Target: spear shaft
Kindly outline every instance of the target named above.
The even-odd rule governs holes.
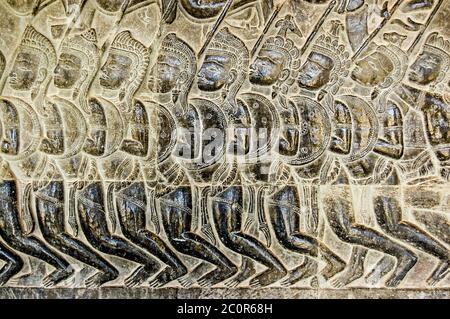
[[[233,0],[228,0],[220,14],[213,27],[210,32],[209,32],[206,40],[203,46],[200,51],[199,50],[198,57],[199,57],[204,53],[207,47],[212,39],[214,35],[217,31],[220,25],[223,21],[231,6],[233,2]]]
[[[356,60],[369,44],[377,35],[381,30],[390,20],[400,5],[402,1],[403,0],[397,0],[397,1],[392,8],[390,13],[388,13],[388,16],[384,18],[380,24],[370,35],[359,48],[355,53],[352,58],[352,62]]]
[[[316,24],[314,29],[313,30],[309,35],[302,48],[299,55],[303,55],[306,51],[322,25],[335,6],[337,2],[336,0],[333,0],[329,5],[325,12],[324,12],[319,20]]]
[[[285,0],[282,4],[277,6],[267,23],[262,33],[255,44],[251,52],[251,57],[253,57],[258,49],[261,43],[268,31],[271,26],[278,15],[280,11],[286,2]]]
[[[412,53],[427,29],[431,23],[435,15],[441,6],[443,2],[443,0],[439,0],[439,1],[434,8],[426,22],[423,26],[421,30],[408,50],[407,53],[410,54]]]

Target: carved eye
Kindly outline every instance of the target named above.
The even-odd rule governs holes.
[[[304,147],[303,146],[300,150],[302,154],[308,154],[309,152],[308,148]]]

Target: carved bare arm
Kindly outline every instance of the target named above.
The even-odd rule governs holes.
[[[398,107],[393,103],[389,101],[386,111],[383,126],[384,124],[384,136],[381,138],[379,138],[375,146],[374,151],[379,154],[390,157],[391,158],[398,159],[402,157],[404,148],[403,137],[403,125],[402,116],[400,111]]]
[[[91,116],[89,116],[89,120],[91,128],[90,137],[87,138],[84,145],[83,150],[87,153],[94,156],[100,156],[104,154],[105,150],[106,137],[107,133],[106,130],[106,119],[103,108],[97,101],[91,101],[90,104]]]
[[[335,127],[334,132],[332,136],[330,145],[329,150],[335,153],[344,155],[349,154],[351,150],[352,136],[352,121],[349,109],[348,110],[347,106],[339,102],[335,102],[335,110],[333,122]]]
[[[281,129],[279,138],[278,143],[278,149],[280,154],[284,156],[295,156],[299,148],[300,138],[300,134],[298,126],[299,120],[296,110],[295,106],[289,103],[290,108],[280,113],[281,119],[284,122]]]
[[[146,110],[143,104],[139,102],[136,102],[130,118],[131,134],[131,139],[124,139],[122,143],[121,149],[126,152],[136,156],[144,157],[148,154],[149,134],[149,123]]]
[[[46,130],[46,137],[42,139],[40,150],[45,153],[54,155],[58,155],[63,153],[65,148],[64,145],[64,133],[62,117],[56,105],[52,103],[48,103],[46,109],[46,114],[44,119]]]

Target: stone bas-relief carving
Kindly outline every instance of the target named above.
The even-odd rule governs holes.
[[[0,295],[20,291],[42,297],[66,287],[62,296],[71,297],[71,290],[96,296],[127,296],[138,292],[151,297],[166,293],[194,297],[232,295],[246,296],[255,289],[263,296],[284,297],[352,296],[400,297],[406,295],[449,297],[450,281],[450,36],[443,20],[450,10],[450,1],[300,0],[173,0],[123,1],[79,0],[5,1],[0,4],[0,16],[11,25],[0,24],[0,133]]]

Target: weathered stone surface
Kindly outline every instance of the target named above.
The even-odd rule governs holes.
[[[367,1],[363,0],[38,0],[0,2],[0,298],[449,298],[450,286],[450,24],[450,0]]]

